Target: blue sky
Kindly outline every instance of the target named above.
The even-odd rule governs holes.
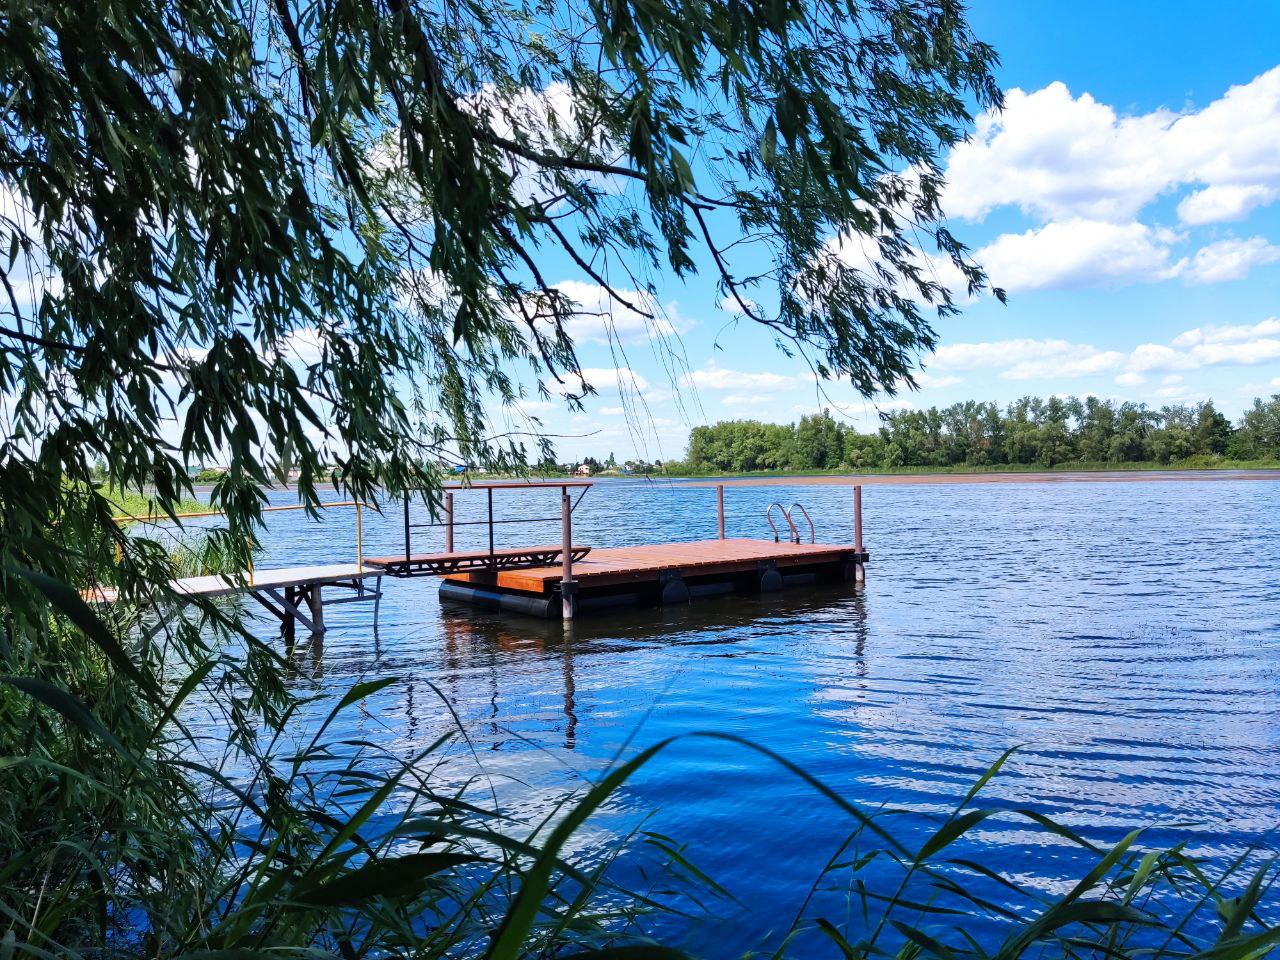
[[[1007,307],[985,299],[937,325],[942,343],[916,392],[876,400],[879,408],[940,405],[971,398],[1007,402],[1025,394],[1092,394],[1159,405],[1211,398],[1233,418],[1256,396],[1280,392],[1280,45],[1280,3],[1034,2],[975,0],[970,17],[977,33],[1001,52],[1000,80],[1009,97],[1003,116],[980,118],[975,138],[947,158],[950,224],[1010,295]],[[766,334],[718,309],[710,278],[660,290],[677,337],[657,338],[618,317],[620,348],[581,330],[580,356],[599,392],[578,416],[537,400],[526,405],[558,439],[560,455],[672,458],[682,455],[690,425],[740,417],[786,422],[826,404],[864,430],[874,428],[876,410],[845,385],[828,385],[820,398],[804,363],[781,357]],[[673,345],[685,368],[670,363]]]

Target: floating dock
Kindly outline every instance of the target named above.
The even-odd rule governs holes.
[[[592,484],[586,480],[536,483],[493,483],[446,489],[443,523],[411,524],[406,499],[403,555],[364,558],[364,563],[397,577],[440,576],[442,599],[539,617],[572,619],[580,612],[618,607],[686,603],[695,598],[733,593],[767,593],[802,584],[862,581],[869,555],[862,543],[861,486],[854,486],[854,542],[850,544],[817,544],[812,522],[802,504],[771,504],[765,518],[774,534],[773,540],[726,538],[723,484],[717,488],[718,539],[605,548],[575,544],[572,535],[572,514],[577,502]],[[494,519],[494,491],[560,488],[562,544],[527,547],[494,548],[494,524],[513,521]],[[488,519],[470,522],[488,526],[489,550],[460,552],[454,550],[453,491],[457,489],[483,490],[488,498]],[[412,553],[412,528],[444,526],[445,551],[436,553]],[[804,542],[796,521],[798,513],[808,525],[809,543]],[[529,523],[555,518],[537,517],[517,521]],[[774,518],[775,511],[786,529],[780,530]],[[579,491],[576,501],[570,491]]]
[[[200,576],[174,580],[168,585],[178,598],[190,600],[246,593],[279,620],[286,639],[292,641],[297,621],[316,634],[324,633],[324,607],[334,603],[373,601],[375,628],[384,575],[399,578],[430,576],[441,578],[440,597],[477,606],[541,617],[571,620],[580,612],[620,607],[687,603],[696,598],[734,593],[760,594],[813,583],[862,582],[869,556],[862,539],[861,485],[853,485],[853,543],[818,544],[813,523],[804,505],[772,503],[764,515],[774,539],[727,538],[725,528],[724,485],[717,486],[717,539],[617,547],[597,547],[573,541],[573,511],[593,482],[568,481],[452,484],[443,487],[443,521],[411,523],[409,495],[404,496],[404,550],[392,556],[363,557],[362,502],[317,503],[314,509],[355,508],[355,563],[245,571],[239,576]],[[533,489],[560,490],[560,517],[496,518],[494,493]],[[561,528],[560,544],[496,547],[495,527],[506,522],[525,525],[559,519]],[[485,520],[455,521],[453,503],[456,491],[484,492],[488,508]],[[454,550],[455,526],[486,525],[488,550]],[[444,551],[413,553],[412,530],[443,526]],[[83,592],[88,601],[115,603],[114,590],[100,586]],[[117,521],[155,523],[174,517],[125,517]],[[178,519],[221,516],[213,510],[176,515]],[[266,507],[263,511],[300,510],[305,506]],[[807,543],[796,520],[807,524]]]
[[[853,547],[746,539],[711,540],[592,550],[584,559],[571,565],[577,612],[628,606],[680,604],[698,598],[735,593],[766,593],[815,582],[852,582],[857,574],[857,564],[867,557]],[[563,567],[544,566],[490,571],[473,571],[446,575],[440,587],[441,598],[485,607],[543,617],[561,617],[564,605]]]

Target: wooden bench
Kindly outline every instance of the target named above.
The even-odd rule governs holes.
[[[469,571],[511,569],[521,567],[544,567],[563,562],[563,553],[561,545],[543,545],[480,551],[448,552],[364,558],[365,565],[379,567],[392,576],[402,577],[428,575],[444,575]],[[573,546],[570,551],[570,560],[577,563],[591,551],[590,546]]]

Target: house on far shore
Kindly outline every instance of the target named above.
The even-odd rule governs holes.
[[[590,477],[593,471],[590,465],[584,462],[578,465],[575,471],[575,475],[581,477]]]

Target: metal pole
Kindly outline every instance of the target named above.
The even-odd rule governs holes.
[[[717,503],[718,525],[718,538],[723,541],[726,537],[725,528],[724,497],[724,485],[720,483],[717,487]]]
[[[493,495],[493,487],[487,488],[488,512],[489,552],[490,566],[496,566],[494,543]]]
[[[854,490],[854,522],[855,548],[860,555],[863,551],[862,506],[862,489],[861,485],[855,485]]]
[[[411,560],[410,545],[410,526],[409,503],[409,493],[406,489],[404,496],[404,516],[403,520],[404,526],[405,548],[405,562],[407,568]]]
[[[357,563],[358,571],[362,572],[363,568],[362,533],[362,522],[361,505],[357,501],[356,508],[356,523],[357,545]]]
[[[865,583],[865,572],[863,538],[862,521],[862,486],[857,484],[854,488],[854,525],[855,547],[857,558],[855,559],[854,572],[855,583]]]
[[[453,496],[452,492],[447,492],[445,496],[445,551],[451,554],[454,550],[454,525]]]
[[[573,579],[572,566],[572,503],[566,487],[562,487],[562,620],[573,621],[575,613],[575,598],[576,584]]]

